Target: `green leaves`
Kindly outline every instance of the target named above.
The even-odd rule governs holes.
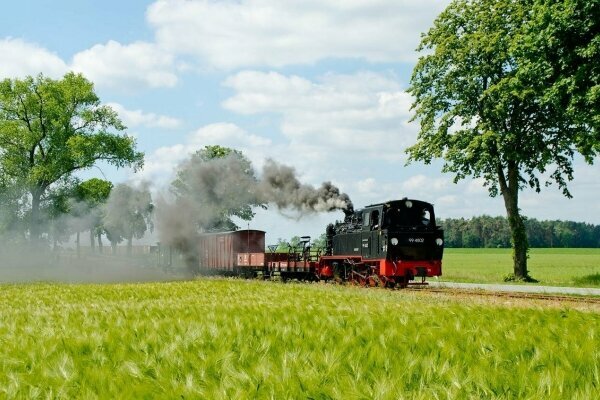
[[[32,194],[32,231],[37,217],[39,201],[47,190],[60,181],[68,178],[76,171],[91,168],[96,162],[101,160],[118,167],[132,166],[135,170],[143,166],[143,153],[135,151],[135,139],[116,133],[125,129],[114,110],[107,106],[103,106],[94,91],[93,84],[81,75],[69,72],[60,80],[54,80],[40,75],[23,79],[6,79],[0,83],[0,171],[9,181],[22,185]]]
[[[112,191],[106,203],[106,215],[104,218],[104,226],[111,242],[118,243],[123,239],[128,239],[128,248],[129,250],[132,238],[141,238],[149,228],[153,230],[152,215],[154,207],[148,185],[144,184],[137,187],[124,184],[119,184]],[[104,194],[96,192],[100,195]]]
[[[451,172],[464,171],[477,176],[484,176],[500,162],[505,171],[511,159],[528,179],[530,187],[540,188],[535,175],[554,165],[557,173],[551,178],[565,190],[574,147],[591,163],[599,148],[598,123],[599,70],[600,40],[598,36],[599,2],[569,1],[556,2],[525,0],[507,2],[496,0],[460,0],[452,3],[436,20],[434,25],[424,37],[419,49],[431,51],[420,59],[413,73],[409,90],[415,97],[415,119],[421,123],[419,143],[407,150],[411,161],[421,160],[427,163],[436,157],[444,157]],[[468,140],[456,140],[454,136],[467,134],[461,121],[476,121]],[[493,132],[497,140],[491,141],[479,139],[486,132]],[[498,177],[491,175],[487,178],[492,187],[497,184]],[[457,174],[459,180],[468,174]],[[573,42],[573,35],[581,41]]]

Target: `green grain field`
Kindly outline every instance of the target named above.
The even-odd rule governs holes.
[[[597,308],[579,310],[567,305],[495,302],[433,294],[337,286],[329,284],[287,284],[255,281],[210,279],[185,282],[95,285],[24,284],[0,286],[0,398],[49,399],[393,399],[501,398],[590,399],[600,397],[600,315]]]
[[[582,249],[560,248],[547,249],[534,248],[529,251],[528,267],[531,276],[539,281],[539,285],[562,286],[600,287],[600,249]],[[494,283],[501,282],[506,275],[512,272],[512,254],[510,249],[451,249],[445,249],[443,261],[443,276],[441,280],[459,282]]]

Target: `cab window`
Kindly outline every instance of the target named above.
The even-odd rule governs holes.
[[[422,213],[421,222],[424,225],[428,226],[430,223],[430,213],[428,209],[423,209]]]
[[[376,229],[379,228],[379,210],[375,210],[371,212],[371,227],[372,229]]]

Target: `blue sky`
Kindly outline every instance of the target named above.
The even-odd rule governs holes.
[[[139,173],[100,166],[103,174],[112,181],[151,181],[156,191],[164,190],[177,164],[191,152],[208,144],[219,144],[243,150],[259,170],[267,157],[295,167],[302,181],[315,185],[329,180],[348,193],[357,207],[406,196],[434,202],[439,217],[469,217],[477,215],[505,215],[501,198],[490,198],[479,180],[467,179],[455,185],[450,175],[440,174],[441,164],[405,166],[404,149],[416,141],[417,123],[409,123],[411,98],[405,93],[417,55],[414,50],[421,35],[449,0],[287,0],[188,1],[178,0],[137,1],[31,1],[5,3],[0,19],[0,79],[42,73],[58,78],[70,69],[81,72],[94,82],[101,100],[115,108],[146,155],[146,167]],[[564,199],[556,187],[544,188],[540,194],[525,190],[520,198],[523,214],[540,219],[561,219],[600,223],[599,163],[591,167],[577,159],[574,180],[570,186],[575,199]],[[339,213],[310,216],[298,220],[271,210],[261,211],[250,227],[269,231],[268,240],[302,234],[319,235],[327,223],[343,217]],[[92,169],[87,175],[100,175],[99,169]]]

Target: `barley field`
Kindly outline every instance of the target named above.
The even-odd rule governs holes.
[[[531,276],[539,281],[539,285],[561,286],[600,287],[600,249],[551,248],[532,248],[529,253],[528,266]],[[449,248],[444,251],[442,280],[458,282],[489,283],[503,282],[503,277],[513,271],[511,249],[459,249]]]
[[[560,304],[549,307],[545,303],[492,301],[449,298],[432,294],[318,284],[288,284],[242,280],[206,279],[184,282],[90,285],[30,284],[0,285],[0,398],[37,399],[373,399],[529,398],[586,399],[600,398],[600,314],[597,309],[577,309]]]

